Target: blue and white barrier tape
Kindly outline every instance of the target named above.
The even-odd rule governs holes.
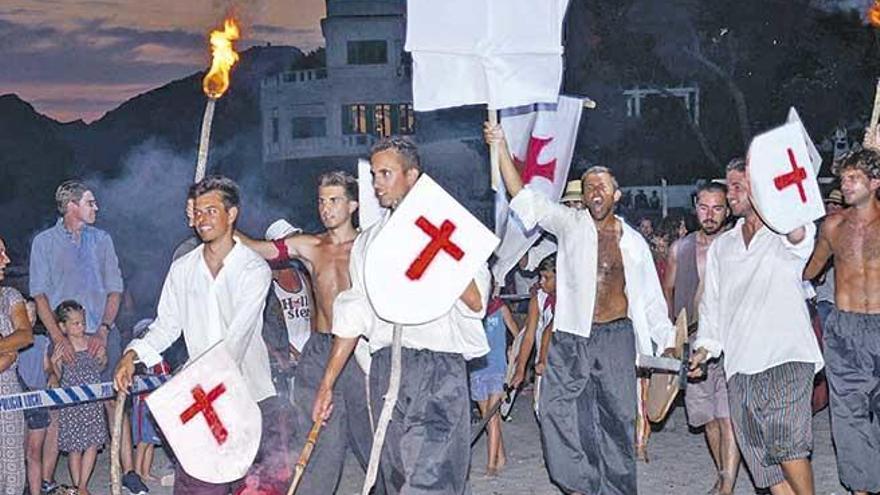
[[[0,412],[24,410],[62,406],[107,399],[117,396],[111,381],[103,383],[39,390],[15,394],[0,396]],[[137,394],[153,390],[171,378],[170,376],[136,376],[132,388],[132,393]]]

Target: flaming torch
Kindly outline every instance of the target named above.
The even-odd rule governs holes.
[[[229,86],[231,69],[239,58],[233,47],[233,41],[239,40],[240,34],[239,27],[234,18],[227,18],[224,22],[224,30],[215,30],[210,33],[210,40],[212,55],[212,62],[211,67],[203,80],[203,90],[208,99],[203,117],[195,178],[195,182],[200,181],[205,175],[213,116],[216,102],[227,90]]]

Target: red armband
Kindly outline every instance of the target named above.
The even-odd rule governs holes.
[[[279,254],[275,258],[269,261],[270,264],[286,262],[290,260],[288,248],[286,244],[284,238],[271,241],[276,248]]]

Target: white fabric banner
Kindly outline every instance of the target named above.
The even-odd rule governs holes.
[[[364,230],[381,218],[384,213],[384,209],[380,205],[376,197],[372,183],[372,179],[370,162],[365,159],[358,159],[358,199],[359,205],[358,209],[360,230]]]
[[[535,103],[554,103],[557,99],[562,78],[562,25],[569,0],[407,0],[407,37],[405,49],[413,55],[413,90],[414,110],[421,111],[483,103],[494,109],[514,107]]]
[[[508,146],[525,184],[555,201],[560,200],[566,184],[576,142],[583,105],[583,99],[564,96],[560,96],[557,105],[543,105],[502,111],[501,120]],[[538,227],[527,231],[509,209],[506,191],[502,184],[496,194],[496,235],[503,240],[494,253],[498,258],[492,270],[496,284],[503,284],[506,275],[539,237],[542,232]]]

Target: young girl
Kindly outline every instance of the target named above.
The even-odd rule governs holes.
[[[509,309],[500,298],[494,297],[488,303],[484,325],[490,350],[487,355],[468,362],[471,397],[478,404],[481,415],[485,415],[503,397],[505,376],[507,367],[506,352],[506,330],[515,336],[519,331]],[[497,412],[487,424],[487,445],[488,459],[486,475],[492,477],[496,476],[506,462],[501,429],[501,416]]]
[[[68,452],[71,479],[81,495],[89,495],[88,484],[94,467],[98,448],[107,442],[107,433],[102,404],[98,402],[90,402],[61,408],[59,416],[59,433],[58,444],[59,450]],[[85,311],[79,303],[67,300],[61,303],[55,311],[59,325],[71,344],[75,353],[73,362],[64,362],[62,353],[56,350],[51,356],[51,363],[56,375],[60,376],[61,386],[72,386],[100,382],[100,374],[106,363],[106,353],[94,357],[87,351],[88,338],[85,334]]]

